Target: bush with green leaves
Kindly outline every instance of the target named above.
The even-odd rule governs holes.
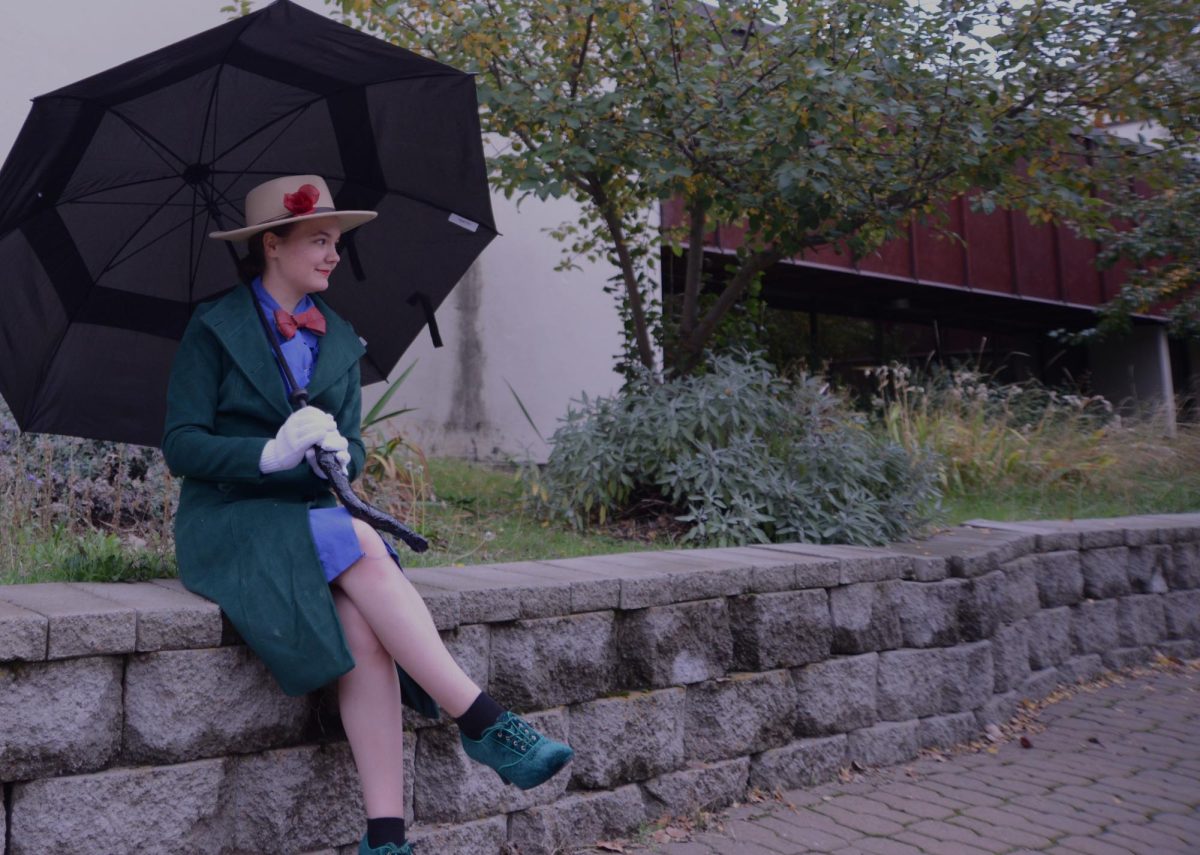
[[[713,356],[703,374],[661,382],[641,374],[617,397],[581,398],[552,437],[552,452],[544,467],[527,467],[525,476],[534,509],[549,518],[566,520],[578,528],[658,504],[670,508],[689,528],[684,540],[714,545],[792,541],[879,544],[904,538],[929,519],[939,502],[935,463],[924,451],[909,451],[872,431],[821,378],[803,374],[785,380],[758,354]]]

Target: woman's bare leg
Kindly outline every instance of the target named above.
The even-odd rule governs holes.
[[[351,671],[339,678],[337,686],[341,718],[361,780],[367,816],[371,818],[388,817],[404,818],[403,743],[401,692],[394,661],[357,608],[345,594],[335,588],[332,593],[344,634],[356,664]]]
[[[334,584],[356,607],[388,653],[451,717],[461,717],[480,693],[480,689],[462,670],[449,654],[419,593],[397,568],[376,532],[365,523],[353,520],[364,556],[335,579]]]

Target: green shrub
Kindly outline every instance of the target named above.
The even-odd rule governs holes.
[[[903,538],[927,520],[938,501],[934,466],[923,451],[909,452],[875,433],[818,377],[801,375],[791,380],[781,379],[760,355],[713,356],[704,374],[663,382],[639,375],[619,397],[584,398],[571,409],[551,440],[553,448],[546,466],[525,469],[530,499],[538,512],[581,528],[639,508],[668,506],[690,527],[684,539],[712,545],[790,541],[876,544]]]

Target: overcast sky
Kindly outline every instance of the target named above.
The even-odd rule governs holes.
[[[3,22],[0,26],[0,159],[6,156],[30,108],[30,99],[227,21],[228,16],[218,10],[233,0],[57,0],[51,3],[38,0],[5,3]],[[294,0],[297,4],[326,15],[332,9],[323,0]],[[268,5],[264,0],[257,0],[255,9]]]

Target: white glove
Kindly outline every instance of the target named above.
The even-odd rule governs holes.
[[[335,430],[325,434],[319,443],[320,449],[336,452],[336,458],[344,475],[349,475],[348,467],[351,457],[348,448],[348,440]],[[316,475],[323,479],[327,479],[327,475],[321,468],[316,458],[316,448],[309,448],[305,453],[305,458]]]
[[[281,426],[275,438],[267,442],[260,457],[259,470],[265,474],[291,469],[305,458],[305,452],[331,431],[336,431],[336,424],[333,417],[316,407],[306,406],[294,412]]]

